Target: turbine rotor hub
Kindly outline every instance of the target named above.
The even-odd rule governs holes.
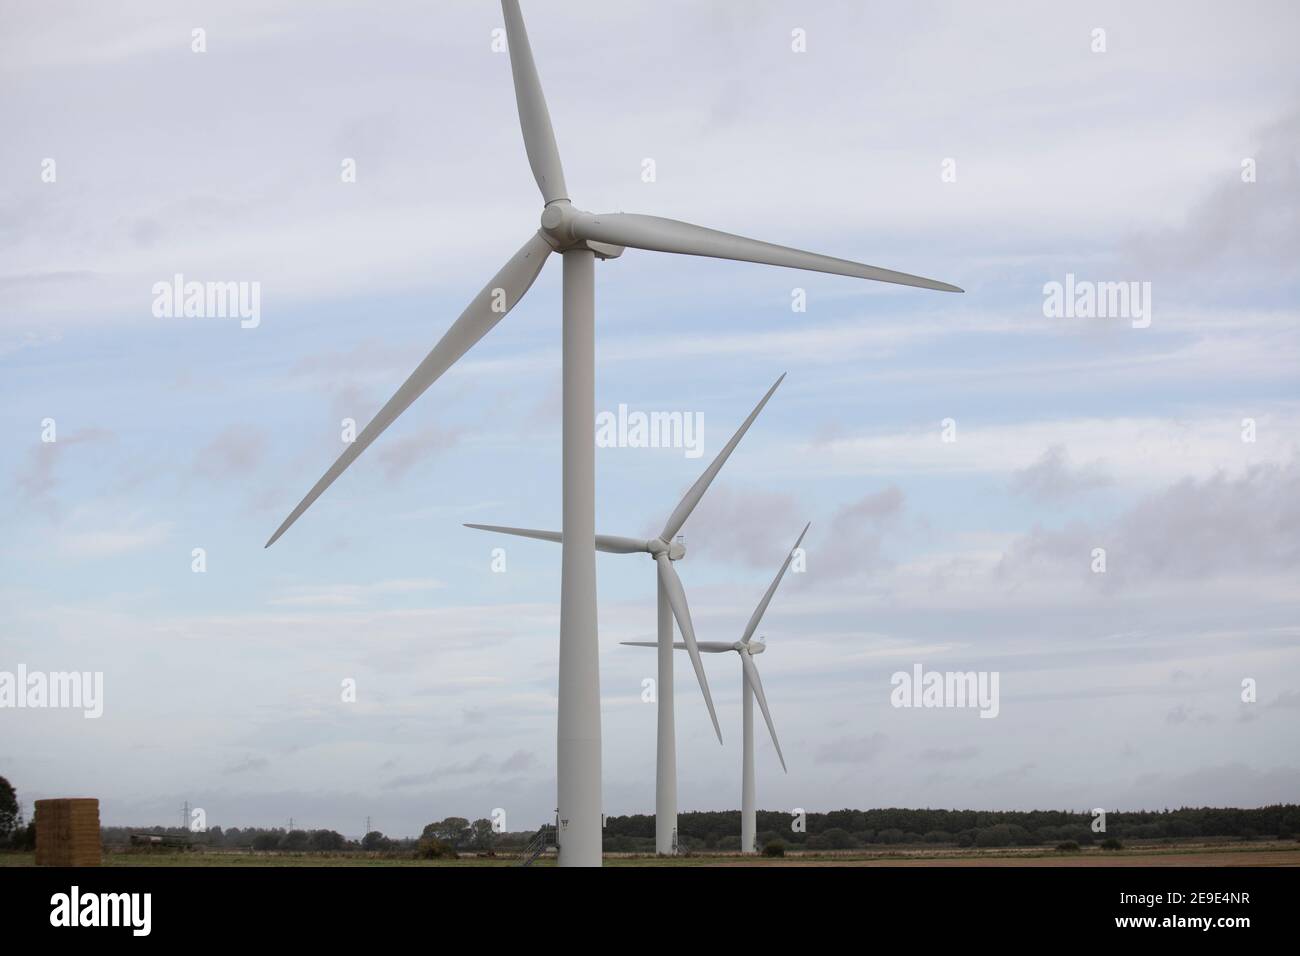
[[[587,249],[603,260],[616,258],[622,254],[624,247],[601,242],[579,239],[574,232],[574,222],[579,215],[591,215],[574,208],[569,199],[558,199],[547,204],[542,211],[540,222],[542,234],[556,252],[563,252],[575,249]]]
[[[557,248],[562,250],[575,244],[576,239],[573,233],[572,224],[575,212],[570,201],[566,200],[557,200],[546,205],[542,212],[540,221],[541,229]]]
[[[657,537],[646,542],[646,550],[651,556],[656,558],[661,554],[667,555],[671,561],[681,560],[685,555],[685,546],[679,542],[666,542],[661,538]]]

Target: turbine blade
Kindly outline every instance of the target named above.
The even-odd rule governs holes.
[[[466,523],[465,527],[473,529],[554,542],[562,542],[562,534],[558,532],[500,526]]]
[[[501,0],[518,111],[526,152],[535,178],[546,203],[569,198],[553,130],[519,5],[518,0]]]
[[[618,536],[597,534],[595,538],[595,545],[597,550],[606,553],[641,553],[649,551],[648,542],[644,540]]]
[[[661,535],[662,541],[671,542],[700,500],[712,481],[784,378],[784,372],[777,380],[705,471],[690,488],[670,516]]]
[[[380,434],[436,380],[497,324],[531,287],[553,248],[539,232],[526,242],[473,300],[403,384],[312,488],[266,543],[269,548]],[[504,308],[499,307],[504,294]]]
[[[722,653],[737,650],[733,644],[722,642],[697,642],[697,647],[701,653]],[[658,642],[619,642],[627,646],[658,647]],[[674,649],[687,649],[687,645],[683,642],[675,642],[673,645]]]
[[[743,261],[853,277],[948,292],[963,292],[959,287],[935,280],[755,240],[675,220],[638,214],[613,213],[596,215],[581,214],[574,218],[573,230],[577,238],[652,251]]]
[[[608,553],[639,553],[648,551],[648,542],[638,539],[607,535],[596,535],[595,542],[596,550]],[[554,542],[562,542],[562,532],[557,532],[470,523],[463,525],[469,528]]]
[[[684,639],[685,647],[689,654],[720,744],[722,735],[697,645],[684,589],[668,555],[661,552],[656,557],[660,579],[664,584],[672,611]]]
[[[752,614],[741,639],[742,643],[748,643],[753,635],[792,560],[794,552],[798,549],[811,524],[807,523],[792,549],[787,555],[780,569]]]
[[[740,654],[745,677],[758,702],[771,736],[775,748],[784,771],[788,773],[767,703],[760,678],[752,655],[746,652]]]

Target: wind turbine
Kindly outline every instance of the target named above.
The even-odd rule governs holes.
[[[788,773],[758,672],[753,657],[765,651],[767,645],[761,640],[756,642],[751,639],[777,588],[811,524],[806,524],[783,564],[754,611],[740,640],[734,643],[718,642],[699,642],[698,649],[704,653],[723,653],[734,651],[739,655],[742,665],[743,731],[741,835],[741,853],[755,853],[755,825],[756,817],[753,720],[753,700],[757,698],[783,770]],[[621,642],[629,646],[655,647],[660,645],[650,642]],[[678,649],[686,648],[686,644],[679,642],[672,645]]]
[[[685,557],[686,547],[674,539],[722,467],[784,378],[783,373],[770,388],[736,432],[676,506],[659,536],[651,540],[596,534],[595,549],[607,553],[644,553],[653,556],[657,568],[658,620],[658,658],[657,693],[656,832],[656,853],[672,854],[677,821],[675,739],[673,692],[673,621],[675,617],[684,639],[682,646],[688,651],[719,741],[722,737],[699,651],[684,589],[673,564]],[[563,542],[563,533],[492,525],[466,524],[470,528],[556,542]]]
[[[402,385],[304,497],[267,542],[271,546],[387,427],[510,311],[528,291],[552,251],[563,258],[562,327],[562,433],[563,531],[557,739],[559,865],[601,865],[600,717],[594,539],[594,261],[621,256],[625,247],[759,263],[954,292],[963,291],[946,283],[750,239],[670,219],[634,214],[593,214],[575,208],[570,200],[550,119],[517,0],[501,0],[519,117],[526,154],[544,202],[539,228],[484,287]]]

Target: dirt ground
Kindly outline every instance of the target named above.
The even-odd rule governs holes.
[[[975,849],[907,847],[893,850],[792,853],[784,858],[701,853],[671,858],[619,853],[605,854],[604,865],[619,867],[753,867],[757,866],[814,867],[1300,867],[1300,844],[1293,842],[1263,843],[1215,843],[1140,845],[1116,851],[1105,851],[1093,846],[1078,852],[1063,853],[1044,847],[996,849]],[[172,851],[137,853],[106,849],[102,865],[113,867],[410,867],[517,866],[518,857],[504,853],[492,858],[481,858],[468,854],[456,860],[428,860],[360,853],[253,853],[245,851]],[[34,866],[33,853],[0,852],[0,866]],[[539,867],[554,866],[554,856],[549,854],[536,862]]]
[[[804,859],[794,858],[756,861],[750,860],[716,860],[713,865],[726,866],[829,866],[874,867],[1171,867],[1187,866],[1218,867],[1300,866],[1300,848],[1284,850],[1233,850],[1205,849],[1181,852],[1153,852],[1129,851],[1098,853],[1063,854],[1058,856],[1015,856],[993,857],[972,855],[961,857],[934,858]]]

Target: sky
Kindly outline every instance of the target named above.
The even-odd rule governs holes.
[[[572,198],[580,209],[656,214],[952,282],[961,296],[791,270],[633,251],[597,265],[597,407],[702,415],[702,458],[678,448],[597,448],[597,530],[648,538],[778,375],[787,377],[684,528],[683,578],[699,640],[734,641],[806,521],[804,570],[787,575],[759,629],[769,646],[758,662],[789,773],[759,726],[757,802],[765,809],[908,806],[1005,809],[1254,806],[1300,799],[1300,299],[1300,68],[1295,4],[1153,3],[523,2]],[[272,549],[268,537],[342,449],[343,420],[368,421],[487,280],[536,229],[541,206],[522,146],[498,4],[466,0],[426,3],[3,3],[0,21],[0,672],[102,672],[103,710],[0,708],[0,768],[21,798],[97,795],[106,825],[178,823],[185,800],[221,827],[281,824],[410,835],[432,820],[505,811],[508,829],[532,829],[554,814],[559,548],[467,530],[463,522],[560,527],[560,261],[552,259],[525,300],[382,436]],[[609,815],[654,812],[655,705],[642,700],[655,654],[619,643],[655,637],[655,570],[645,555],[600,555],[598,568],[604,805]],[[685,657],[675,681],[680,809],[736,809],[740,798],[740,661],[720,654],[705,660],[725,739],[720,748]],[[892,674],[923,670],[997,673],[999,711],[892,706]],[[155,283],[186,280],[259,284],[259,320],[155,315]],[[1143,315],[1052,315],[1045,287],[1068,283],[1138,283]]]

